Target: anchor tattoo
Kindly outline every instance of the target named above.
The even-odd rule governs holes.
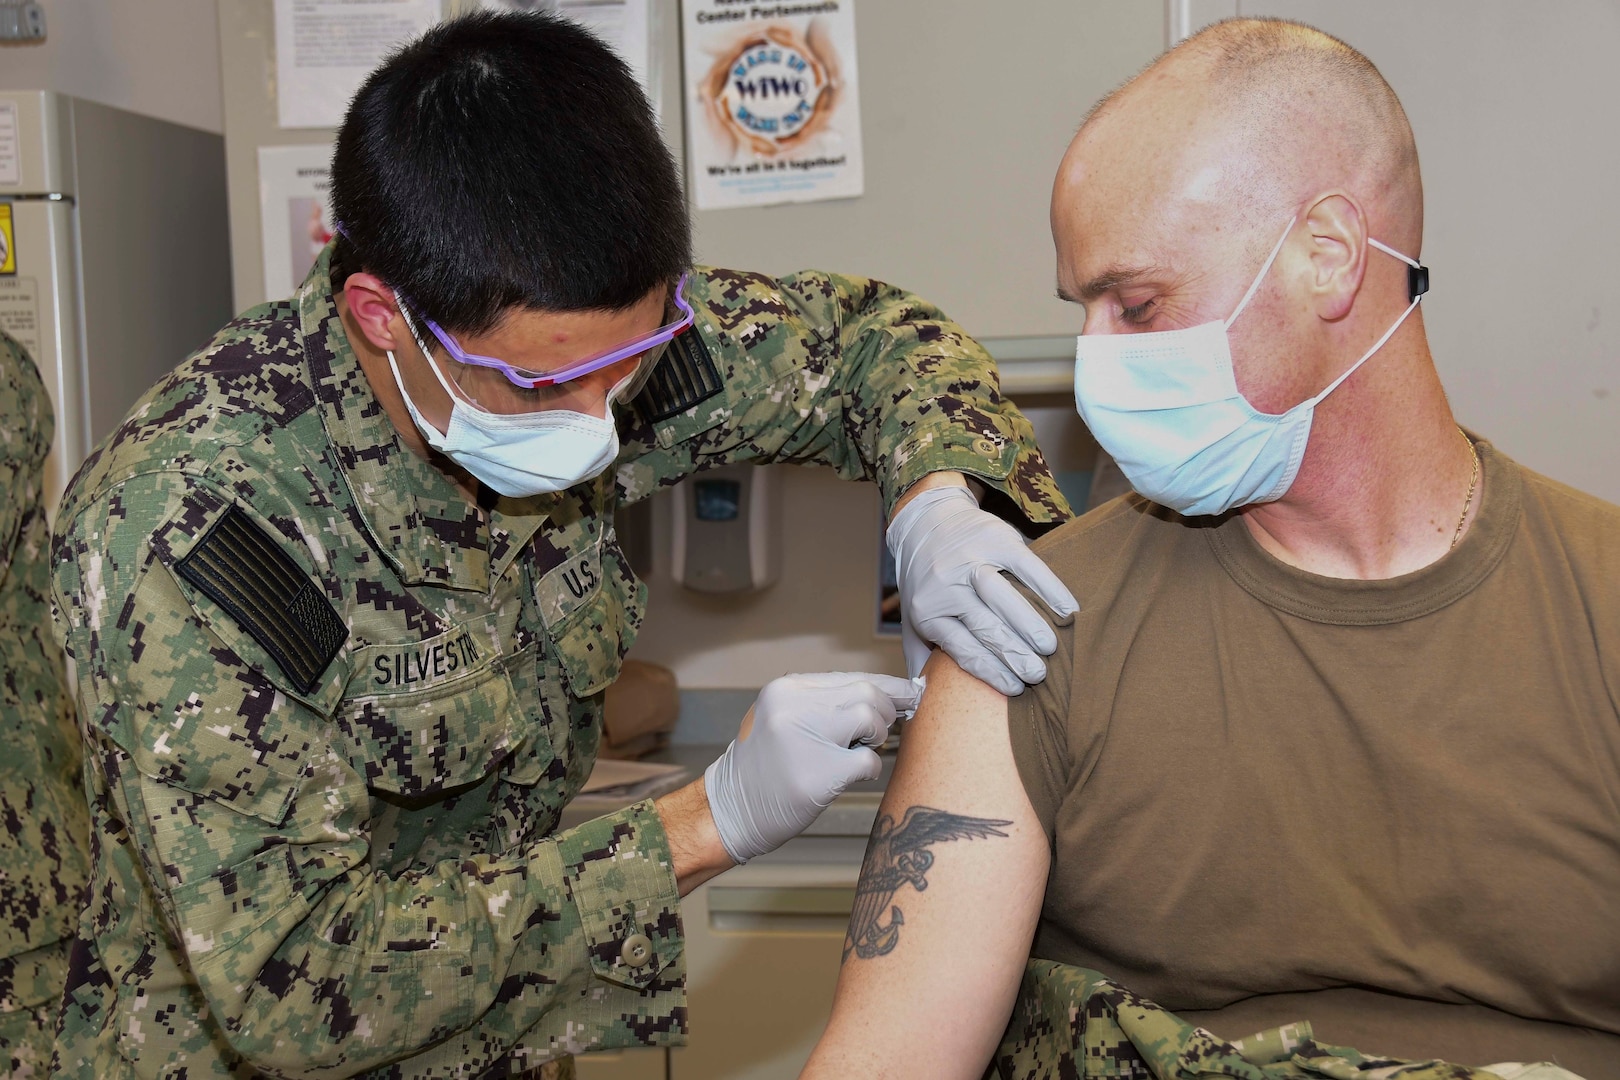
[[[851,953],[864,960],[889,954],[895,946],[905,921],[901,908],[891,902],[901,887],[907,884],[919,892],[929,887],[925,876],[935,860],[927,847],[945,841],[1008,836],[999,829],[1011,825],[1011,821],[974,818],[923,806],[911,806],[897,826],[891,816],[884,814],[875,824],[861,870],[843,955],[846,962]],[[888,923],[881,921],[887,913]]]

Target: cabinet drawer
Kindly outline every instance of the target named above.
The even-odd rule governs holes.
[[[731,871],[683,900],[683,922],[687,938],[690,1045],[670,1050],[670,1080],[795,1080],[822,1032],[830,1012],[859,865],[853,861],[834,864],[748,865]]]
[[[706,906],[709,929],[720,933],[758,931],[777,933],[792,932],[834,934],[842,938],[854,903],[854,886],[798,885],[715,885],[709,892]]]

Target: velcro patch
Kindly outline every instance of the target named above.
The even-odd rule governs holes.
[[[719,372],[696,326],[674,337],[652,371],[644,388],[634,401],[646,422],[656,423],[682,412],[718,394],[723,387]]]
[[[310,693],[347,639],[348,630],[327,598],[291,556],[238,506],[233,505],[215,524],[206,536],[176,566],[177,573],[226,611],[271,656],[300,693]]]

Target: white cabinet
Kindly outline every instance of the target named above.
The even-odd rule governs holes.
[[[728,871],[684,898],[681,907],[688,973],[689,1045],[662,1050],[631,1050],[582,1055],[575,1059],[579,1080],[795,1080],[828,1020],[840,965],[842,948],[864,850],[894,759],[886,754],[883,779],[859,784],[835,801],[805,833],[775,852]],[[698,775],[721,747],[677,747],[672,756]],[[564,811],[562,828],[572,827],[603,809],[576,803]]]
[[[825,837],[794,840],[781,853],[733,870],[691,894],[682,902],[688,961],[690,1045],[669,1050],[670,1080],[794,1080],[811,1052],[829,1017],[864,840]]]

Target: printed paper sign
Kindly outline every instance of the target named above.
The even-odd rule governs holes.
[[[37,281],[32,277],[10,277],[0,282],[0,328],[17,340],[37,363],[42,361]]]
[[[350,101],[364,79],[394,48],[420,35],[440,20],[440,0],[274,0],[278,121],[282,128],[338,127]]]
[[[576,21],[601,39],[621,56],[650,97],[656,96],[651,83],[650,13],[649,0],[479,0],[485,10],[506,11],[546,10],[554,12]]]
[[[332,234],[330,202],[330,144],[295,146],[265,146],[258,149],[265,300],[284,298],[294,294]]]
[[[0,102],[0,184],[16,186],[21,183],[20,133],[17,108],[15,102]]]
[[[699,210],[856,197],[864,191],[853,0],[826,0],[816,3],[747,3],[740,0],[683,0],[685,81],[688,96],[687,125],[691,184]]]

